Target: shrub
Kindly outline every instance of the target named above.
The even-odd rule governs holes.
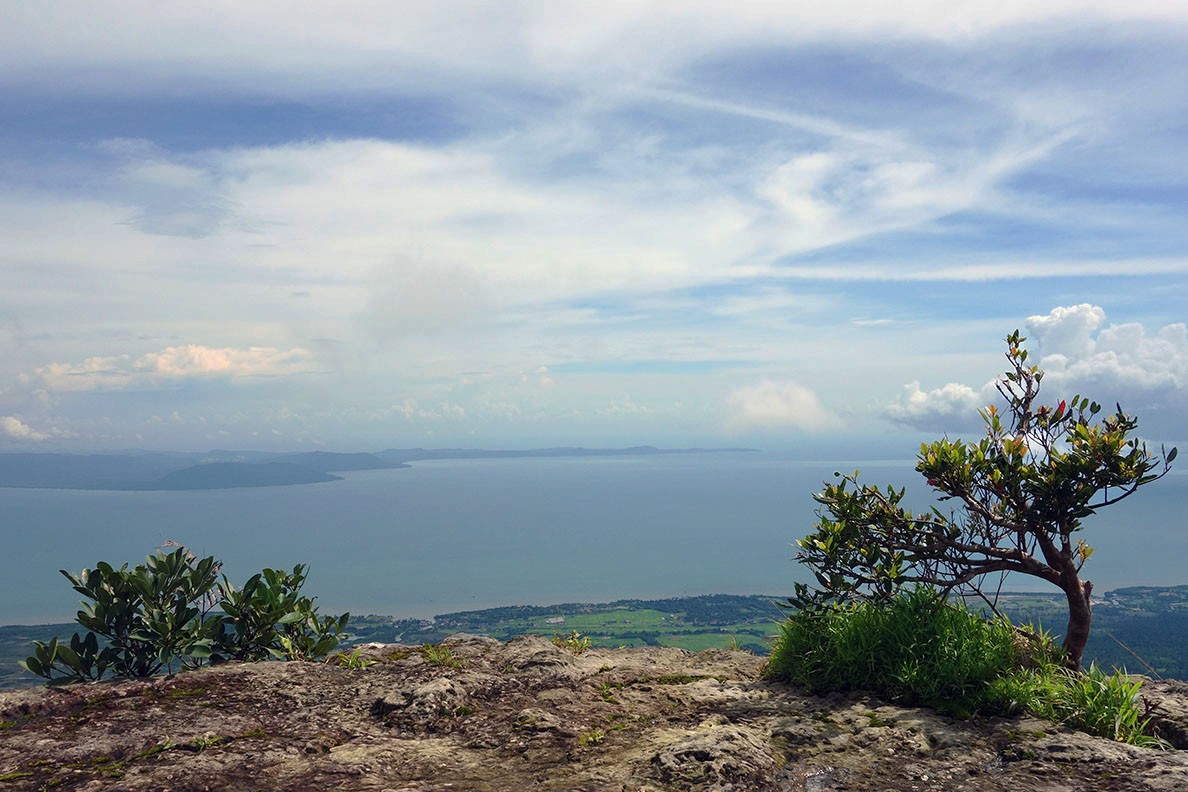
[[[1150,734],[1149,719],[1138,705],[1141,682],[1118,671],[1109,676],[1093,665],[1086,673],[1065,668],[1063,652],[1048,635],[1017,629],[1003,618],[987,619],[944,601],[932,589],[916,588],[888,599],[826,604],[794,611],[783,625],[766,670],[767,677],[792,682],[812,692],[863,690],[905,705],[926,705],[963,718],[978,712],[1008,714],[1025,711],[1098,736],[1153,748],[1167,745]]]
[[[213,557],[198,559],[182,546],[169,553],[157,552],[135,567],[114,567],[102,561],[76,575],[61,572],[85,598],[75,620],[88,632],[73,635],[68,643],[34,641],[34,654],[20,663],[25,669],[54,683],[99,680],[109,671],[117,677],[147,677],[162,671],[230,660],[312,659],[324,656],[336,648],[350,616],[319,617],[312,598],[299,595],[306,575],[303,564],[288,572],[266,569],[237,590],[224,575],[218,583],[219,562]]]
[[[768,676],[797,683],[813,692],[866,690],[909,705],[924,704],[957,714],[970,714],[980,706],[988,684],[1017,660],[1013,628],[1003,620],[989,621],[939,600],[929,589],[920,588],[902,593],[888,601],[861,601],[793,612],[784,624],[768,663]]]

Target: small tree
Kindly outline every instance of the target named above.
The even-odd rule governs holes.
[[[856,473],[844,476],[813,497],[822,506],[815,532],[800,540],[797,558],[813,570],[822,590],[814,592],[799,583],[793,604],[807,606],[829,600],[890,598],[905,584],[923,585],[948,592],[973,593],[990,602],[983,589],[984,575],[1017,572],[1040,578],[1060,588],[1067,598],[1069,618],[1063,644],[1070,668],[1079,669],[1091,625],[1091,582],[1081,579],[1081,569],[1094,550],[1081,539],[1074,539],[1085,517],[1120,501],[1167,473],[1178,451],[1161,449],[1163,460],[1153,457],[1142,442],[1132,437],[1138,421],[1120,410],[1099,420],[1100,405],[1078,395],[1053,407],[1036,403],[1043,371],[1028,362],[1018,330],[1006,338],[1009,368],[996,387],[1008,405],[1003,415],[992,405],[981,411],[987,434],[976,444],[944,439],[922,445],[916,468],[944,501],[955,500],[957,509],[947,515],[937,508],[918,515],[901,507],[904,489],[859,485]]]

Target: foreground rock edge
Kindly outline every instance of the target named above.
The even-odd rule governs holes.
[[[448,651],[429,657],[410,645],[366,646],[361,657],[375,663],[363,669],[308,663],[231,664],[172,677],[0,692],[0,790],[230,790],[234,789],[483,790],[970,790],[1188,790],[1188,752],[1144,750],[1085,735],[1029,718],[958,721],[928,710],[898,707],[866,696],[810,696],[788,686],[761,680],[762,657],[720,650],[696,653],[670,648],[568,651],[537,635],[504,643],[462,634],[443,642]],[[1170,731],[1188,724],[1188,687],[1181,682],[1148,685]]]

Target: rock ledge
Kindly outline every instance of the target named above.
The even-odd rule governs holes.
[[[795,790],[799,792],[933,790],[981,792],[1091,790],[1188,790],[1188,752],[1143,750],[1084,735],[1033,719],[987,719],[965,722],[856,695],[817,697],[759,679],[763,660],[745,653],[718,651],[696,653],[667,648],[590,650],[576,657],[541,637],[524,637],[505,644],[478,636],[456,636],[444,642],[462,667],[430,663],[411,646],[370,646],[364,655],[377,662],[364,670],[300,663],[232,664],[166,678],[0,693],[0,790],[441,790],[631,790]],[[1188,712],[1188,685],[1159,682],[1148,693],[1160,699],[1169,734]]]

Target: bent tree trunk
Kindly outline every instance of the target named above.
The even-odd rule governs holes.
[[[1082,582],[1075,575],[1063,588],[1067,598],[1069,613],[1069,618],[1063,645],[1068,657],[1068,665],[1071,670],[1080,670],[1082,658],[1090,631],[1092,619],[1092,614],[1090,597],[1093,584],[1089,581]]]

